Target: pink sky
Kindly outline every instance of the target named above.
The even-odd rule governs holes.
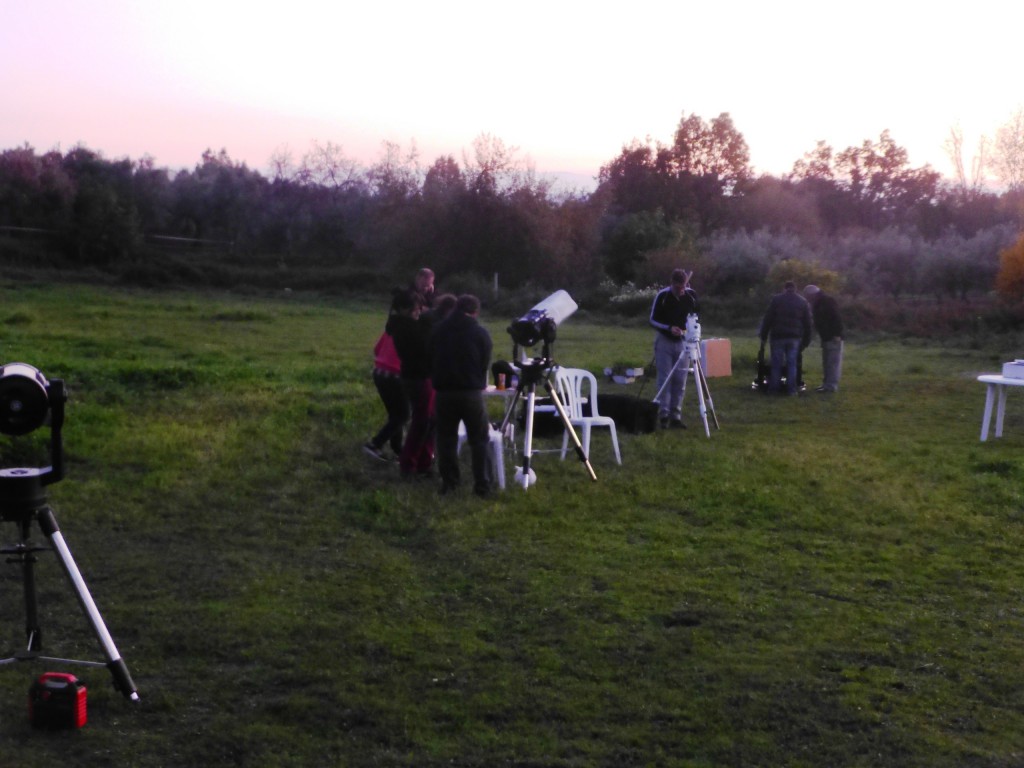
[[[748,142],[756,171],[783,174],[821,139],[839,149],[890,133],[916,166],[928,163],[944,174],[952,169],[942,147],[953,125],[961,125],[971,152],[982,134],[992,135],[1024,102],[1016,51],[1024,7],[990,0],[920,13],[890,0],[831,5],[805,0],[701,4],[642,1],[612,7],[574,0],[523,1],[513,6],[464,1],[352,3],[164,0],[0,0],[0,149],[28,143],[40,151],[82,143],[111,157],[152,155],[159,166],[192,167],[206,148],[223,149],[262,171],[275,151],[287,146],[298,159],[316,142],[339,144],[350,157],[369,165],[379,156],[383,141],[418,147],[423,166],[445,153],[460,159],[482,132],[499,138],[542,173],[572,172],[590,178],[635,137],[669,142],[683,112],[710,119],[727,111]]]

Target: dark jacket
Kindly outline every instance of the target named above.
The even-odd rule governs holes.
[[[685,331],[688,315],[698,313],[699,309],[696,293],[687,287],[682,296],[676,297],[670,286],[660,290],[653,301],[649,320],[649,324],[664,336],[675,339],[671,331],[672,326],[679,327]]]
[[[774,296],[771,301],[761,324],[760,337],[762,341],[782,339],[799,339],[802,347],[808,346],[811,340],[812,324],[810,305],[804,298],[794,291],[787,290]]]
[[[492,340],[487,330],[480,325],[475,318],[456,310],[436,326],[430,338],[431,374],[434,389],[439,391],[454,390],[483,390],[487,384],[487,376],[492,349]]]
[[[393,314],[387,319],[386,332],[391,335],[401,362],[401,377],[407,379],[427,379],[430,375],[430,363],[428,344],[431,328],[430,321],[424,318],[416,319],[403,315]]]
[[[813,322],[822,342],[827,342],[838,338],[842,338],[844,331],[836,300],[831,296],[822,292],[817,295],[812,308]]]

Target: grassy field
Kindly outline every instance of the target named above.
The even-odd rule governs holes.
[[[49,490],[58,521],[142,695],[135,705],[112,690],[106,670],[70,667],[89,688],[89,724],[77,732],[36,732],[27,723],[29,683],[52,665],[18,663],[0,667],[0,766],[1009,766],[1024,763],[1024,459],[1024,406],[1011,394],[1004,439],[978,441],[984,390],[973,378],[1022,353],[1014,338],[932,344],[851,338],[840,394],[771,399],[752,392],[754,335],[705,318],[703,335],[732,337],[734,376],[709,380],[722,429],[704,437],[690,392],[687,431],[621,436],[624,464],[616,467],[605,435],[593,437],[594,483],[576,460],[537,455],[538,485],[480,500],[470,494],[442,500],[433,482],[401,482],[395,467],[371,462],[358,448],[384,417],[370,379],[370,349],[384,321],[377,305],[133,292],[69,286],[0,285],[1,357],[31,364],[70,387],[65,433],[69,475]],[[614,362],[648,363],[652,338],[643,326],[613,327],[590,323],[579,315],[560,327],[557,361],[597,371]],[[45,651],[57,655],[100,660],[99,649],[53,557],[44,552],[37,568]],[[24,642],[20,572],[10,564],[0,571],[1,638],[13,652]],[[4,467],[36,461],[47,429],[26,439],[3,439]],[[507,317],[487,317],[498,355],[508,351]],[[805,363],[809,384],[821,375],[816,345]],[[652,386],[617,389],[649,398]],[[1,543],[12,543],[17,531],[6,522]]]

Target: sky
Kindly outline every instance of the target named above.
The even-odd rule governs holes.
[[[1024,4],[1003,0],[959,2],[776,0],[547,1],[418,0],[0,0],[0,150],[28,144],[40,152],[83,145],[111,159],[152,157],[159,167],[193,168],[208,147],[266,173],[274,153],[289,152],[297,161],[317,143],[340,145],[345,155],[367,167],[382,157],[385,141],[417,152],[423,169],[448,153],[460,162],[483,133],[500,140],[540,174],[557,174],[584,187],[634,139],[671,143],[681,116],[695,114],[707,121],[726,112],[747,142],[755,172],[783,175],[821,140],[837,150],[875,140],[887,129],[915,168],[927,164],[948,177],[954,169],[943,146],[955,126],[963,132],[968,165],[982,136],[992,137],[1024,104],[1019,50]]]

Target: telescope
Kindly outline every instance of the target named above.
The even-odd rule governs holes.
[[[7,562],[21,567],[25,613],[26,649],[6,659],[0,659],[0,665],[35,660],[106,667],[111,673],[115,687],[127,698],[138,701],[137,689],[62,535],[53,511],[47,502],[45,487],[62,479],[64,467],[62,433],[67,392],[61,379],[48,380],[38,369],[24,363],[11,363],[0,366],[0,434],[20,438],[47,424],[50,428],[50,467],[20,467],[0,469],[0,521],[15,523],[20,537],[15,545],[0,549],[0,554],[8,556]],[[35,553],[48,548],[30,542],[30,529],[33,522],[37,523],[57,557],[105,656],[106,663],[42,656],[41,628],[35,585]]]
[[[519,358],[518,347],[532,347],[539,343],[543,344],[541,356],[519,362],[520,377],[513,397],[509,403],[499,430],[504,434],[521,397],[526,394],[523,464],[516,476],[526,490],[535,480],[535,472],[531,469],[533,427],[536,397],[536,384],[542,383],[567,433],[572,439],[578,456],[593,480],[597,479],[592,466],[572,425],[561,398],[548,379],[550,369],[554,365],[551,353],[551,346],[555,340],[557,326],[573,314],[579,306],[566,291],[559,289],[529,310],[526,314],[511,323],[507,329],[514,342],[513,359]]]
[[[684,340],[689,343],[699,343],[701,340],[701,326],[699,322],[697,314],[689,313],[687,317]]]
[[[578,309],[578,305],[565,290],[558,290],[536,305],[520,318],[513,321],[507,329],[515,345],[525,347],[532,347],[542,342],[544,346],[544,358],[549,357],[548,349],[555,339],[557,326],[569,317]]]

